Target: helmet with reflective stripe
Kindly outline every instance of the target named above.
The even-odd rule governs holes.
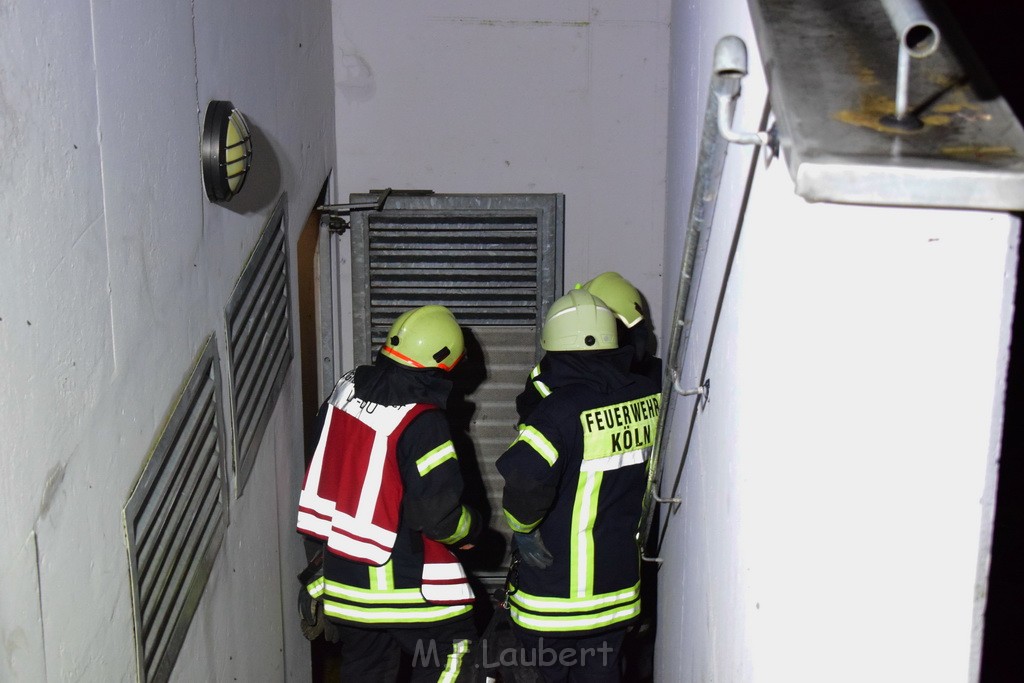
[[[599,275],[582,285],[582,288],[605,302],[615,315],[627,328],[631,328],[643,320],[643,308],[639,292],[632,284],[618,273],[610,271]]]
[[[465,350],[463,333],[453,314],[445,306],[428,305],[402,313],[392,325],[382,348],[382,353],[400,364],[414,368],[438,368],[449,371],[462,359]]]
[[[542,330],[541,345],[545,351],[581,351],[618,348],[616,321],[613,312],[603,301],[583,289],[574,289],[554,302],[549,310]]]

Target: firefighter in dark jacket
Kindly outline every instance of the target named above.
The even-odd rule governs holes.
[[[654,355],[655,340],[649,323],[644,314],[644,306],[640,293],[630,282],[617,272],[607,271],[580,285],[576,285],[576,289],[583,289],[603,301],[615,314],[619,345],[632,347],[634,352],[630,367],[631,372],[649,377],[659,388],[661,384],[662,364],[661,359]],[[549,360],[545,358],[531,372],[524,389],[516,398],[516,406],[520,423],[526,419],[542,398],[551,392],[545,374]]]
[[[324,546],[320,565],[315,558],[301,579],[300,613],[307,638],[324,630],[329,639],[341,642],[341,680],[378,682],[397,672],[399,649],[411,655],[415,681],[455,681],[470,668],[466,654],[476,634],[471,613],[474,596],[461,564],[449,548],[469,548],[480,527],[479,515],[461,502],[463,483],[444,408],[453,383],[445,376],[464,355],[463,333],[451,312],[442,306],[426,306],[403,313],[392,325],[375,364],[356,368],[341,378],[325,406],[319,441],[308,469],[299,503],[297,530]]]
[[[630,372],[633,349],[618,346],[615,317],[609,307],[584,289],[575,289],[553,303],[542,331],[545,383],[550,390],[521,425],[518,437],[496,463],[504,480],[503,509],[514,535],[518,558],[508,598],[513,629],[523,646],[524,664],[536,665],[546,680],[618,681],[621,649],[627,626],[640,615],[640,556],[637,538],[649,453],[654,440],[660,397],[654,381]]]

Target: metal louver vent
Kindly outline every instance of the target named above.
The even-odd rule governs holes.
[[[139,679],[146,682],[168,680],[207,581],[228,521],[228,498],[224,461],[224,422],[221,407],[221,387],[216,339],[211,336],[142,474],[123,511],[131,573]]]
[[[395,317],[406,310],[431,303],[449,307],[463,326],[538,326],[553,298],[554,282],[561,279],[561,261],[556,257],[561,238],[562,195],[466,195],[404,194],[397,192],[390,195],[383,211],[353,213],[353,304],[357,338],[355,347],[357,362],[368,362],[371,348],[378,348]],[[375,195],[351,195],[352,203],[370,199]]]
[[[260,443],[292,357],[288,261],[283,199],[276,208],[240,277],[226,309],[227,335],[232,402],[236,496],[240,496],[254,464]]]
[[[535,215],[513,215],[495,216],[465,214],[438,219],[420,215],[369,216],[369,296],[373,347],[379,345],[393,320],[403,311],[427,304],[440,304],[448,307],[463,325],[534,325],[537,318],[537,265],[538,261],[537,220]]]

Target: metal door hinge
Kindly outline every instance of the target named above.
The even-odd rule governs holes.
[[[381,191],[376,200],[371,202],[365,202],[334,204],[327,204],[316,207],[321,213],[320,220],[320,226],[334,233],[344,232],[350,225],[346,217],[351,211],[366,210],[382,211],[387,200],[392,192],[392,187]]]

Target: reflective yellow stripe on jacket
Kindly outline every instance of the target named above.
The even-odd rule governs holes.
[[[640,612],[640,592],[638,583],[627,589],[611,593],[574,598],[563,598],[532,595],[518,590],[510,595],[510,614],[513,620],[522,627],[537,631],[562,632],[593,630],[613,625],[636,617]]]
[[[341,620],[368,624],[389,623],[410,623],[439,621],[470,612],[473,604],[435,605],[426,601],[418,588],[398,589],[391,587],[388,575],[381,572],[381,568],[374,567],[370,569],[375,588],[367,589],[327,580],[320,576],[308,585],[307,589],[312,597],[324,599],[324,614]]]

